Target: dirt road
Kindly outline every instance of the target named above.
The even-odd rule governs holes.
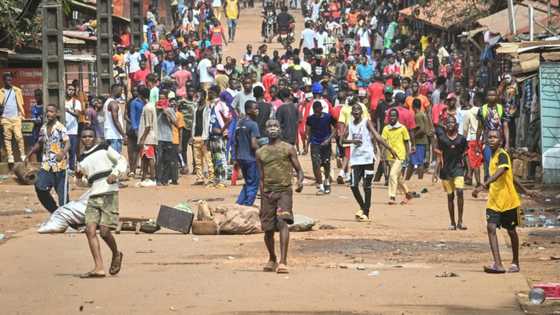
[[[0,314],[154,314],[507,314],[522,314],[516,299],[516,292],[528,290],[526,273],[488,276],[482,272],[482,265],[491,261],[485,232],[484,201],[466,197],[465,221],[468,231],[446,231],[448,220],[445,195],[439,184],[434,185],[427,179],[421,182],[414,180],[409,185],[415,192],[427,187],[429,192],[406,206],[387,206],[387,188],[377,183],[374,190],[373,223],[367,224],[354,222],[353,214],[357,208],[349,188],[341,185],[333,186],[332,195],[317,197],[313,186],[306,186],[303,193],[295,195],[295,212],[318,219],[320,223],[332,225],[337,229],[292,234],[289,262],[292,271],[288,276],[260,272],[267,257],[261,235],[241,236],[203,236],[183,235],[165,230],[152,235],[125,233],[117,236],[117,241],[125,256],[123,270],[118,276],[99,280],[80,280],[77,275],[90,269],[92,264],[85,236],[81,234],[39,235],[32,228],[21,232],[21,228],[46,217],[36,202],[32,188],[5,183],[0,185],[0,199],[7,210],[32,207],[36,211],[27,219],[24,214],[17,216],[0,216],[0,228],[17,230],[0,248]],[[224,190],[210,190],[191,185],[192,177],[181,177],[180,186],[146,189],[129,187],[120,192],[120,215],[156,217],[160,204],[173,205],[185,200],[221,197],[232,203],[241,187],[229,187]],[[521,232],[524,243],[521,254],[521,267],[531,272],[530,280],[559,281],[558,263],[539,261],[539,257],[546,257],[558,251],[560,245],[547,241],[545,249],[538,249],[540,243],[532,243],[525,232]],[[240,56],[245,45],[250,42],[257,46],[259,18],[255,9],[242,12],[237,41],[226,49],[232,55]],[[512,256],[500,233],[504,263]],[[455,272],[459,277],[438,277],[445,272]],[[302,160],[309,175],[310,160],[306,157]],[[74,198],[83,190],[79,189],[72,192]],[[105,261],[109,256],[108,251],[103,247]]]

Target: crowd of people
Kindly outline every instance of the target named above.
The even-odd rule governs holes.
[[[424,33],[399,15],[399,1],[355,1],[321,0],[303,1],[306,25],[294,44],[271,52],[265,43],[255,49],[249,44],[241,55],[223,57],[223,47],[235,39],[240,10],[238,0],[178,1],[171,30],[161,23],[153,7],[146,16],[145,43],[133,47],[126,33],[119,37],[113,58],[116,76],[125,76],[125,84],[114,84],[109,98],[81,98],[76,84],[67,86],[65,126],[55,121],[56,107],[46,107],[47,122],[38,128],[37,139],[43,144],[42,167],[36,190],[43,205],[52,213],[57,205],[48,192],[54,186],[61,204],[66,201],[67,168],[76,172],[79,130],[107,145],[109,160],[124,173],[118,156],[127,144],[129,177],[140,176],[140,187],[177,185],[181,174],[195,174],[194,184],[219,189],[235,183],[241,172],[245,183],[236,202],[252,206],[261,190],[261,212],[271,261],[264,269],[286,271],[287,229],[285,222],[291,222],[293,167],[298,175],[298,190],[302,189],[303,173],[297,157],[310,153],[317,195],[328,195],[331,191],[331,177],[339,184],[350,186],[359,208],[354,217],[361,222],[371,222],[372,183],[383,179],[388,189],[387,204],[395,205],[400,190],[403,204],[411,202],[414,195],[407,187],[407,181],[431,171],[434,181],[441,181],[447,196],[451,230],[465,230],[463,211],[465,184],[476,187],[475,194],[489,187],[488,226],[495,263],[487,272],[503,272],[495,235],[497,226],[509,229],[515,258],[509,271],[518,270],[516,223],[519,199],[511,200],[503,191],[515,192],[511,161],[507,151],[515,136],[513,129],[518,102],[517,88],[511,75],[504,73],[498,82],[491,82],[483,65],[477,66],[465,59],[459,42],[448,43],[433,34]],[[278,13],[278,29],[291,27],[295,20],[284,6]],[[281,230],[282,253],[279,268],[274,251],[274,233]],[[4,115],[10,115],[14,104],[19,105],[16,90],[13,96],[1,97],[6,103]],[[114,259],[123,258],[112,244]],[[222,11],[227,22],[227,33],[222,24]],[[339,171],[332,170],[331,161],[336,161]],[[9,125],[11,117],[5,117],[1,124]]]

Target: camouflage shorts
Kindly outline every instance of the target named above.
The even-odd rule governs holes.
[[[106,226],[110,228],[115,229],[117,226],[119,218],[118,215],[118,192],[110,192],[105,194],[90,196],[88,200],[85,212],[85,221],[86,225],[90,224],[94,224]]]

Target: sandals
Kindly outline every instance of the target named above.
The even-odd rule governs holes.
[[[486,273],[491,274],[504,274],[506,271],[502,269],[497,269],[495,265],[495,264],[491,266],[490,267],[486,266],[483,267],[483,271]]]
[[[516,273],[520,272],[520,270],[519,266],[515,264],[511,264],[511,265],[507,272],[510,273]]]
[[[457,226],[452,224],[451,223],[448,227],[448,230],[452,231],[453,230],[457,230]]]
[[[106,277],[105,273],[99,273],[94,271],[90,271],[80,275],[78,276],[83,279],[98,278],[102,278]]]
[[[276,273],[279,274],[288,274],[289,272],[287,265],[283,264],[279,264],[276,270]]]
[[[121,253],[120,251],[117,257],[113,257],[109,271],[110,276],[111,275],[115,275],[119,273],[121,269],[122,265],[123,255],[122,251]]]
[[[270,261],[263,267],[263,271],[266,272],[275,272],[278,267],[278,264],[274,261]]]

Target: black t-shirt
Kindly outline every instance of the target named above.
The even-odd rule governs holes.
[[[201,107],[198,107],[195,113],[196,125],[194,132],[194,136],[197,137],[198,137],[202,136],[203,128],[203,119],[204,107],[200,106]]]
[[[269,103],[260,101],[257,104],[259,111],[259,113],[255,121],[256,121],[259,128],[260,137],[265,137],[267,136],[266,129],[266,122],[270,119],[272,110],[272,105]]]
[[[279,29],[285,28],[287,29],[294,19],[293,18],[290,14],[286,13],[279,13],[277,17],[277,21]]]
[[[438,146],[443,155],[443,166],[440,172],[440,178],[445,180],[460,176],[464,176],[465,170],[464,158],[467,148],[467,142],[465,137],[459,134],[452,141],[446,133],[438,137]]]
[[[286,142],[295,146],[298,127],[299,117],[299,113],[296,107],[293,103],[285,103],[279,107],[276,113],[276,119],[280,122],[281,132],[281,139]]]

